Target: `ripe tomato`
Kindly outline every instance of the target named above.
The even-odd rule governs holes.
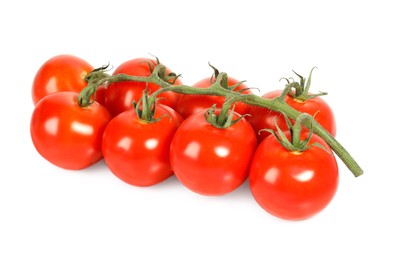
[[[222,129],[217,128],[208,123],[204,116],[205,111],[200,111],[190,116],[183,122],[174,135],[170,150],[170,158],[174,173],[181,183],[194,192],[205,195],[222,195],[231,192],[242,184],[248,176],[248,172],[251,159],[256,146],[256,138],[253,129],[244,118],[228,128]],[[240,114],[234,113],[237,119]]]
[[[133,100],[137,102],[141,97],[144,90],[148,87],[148,92],[151,93],[161,88],[158,85],[151,83],[125,81],[126,82],[119,82],[110,84],[106,90],[105,99],[105,105],[114,116],[133,107]],[[152,71],[157,64],[157,61],[151,59],[141,58],[131,60],[127,61],[122,64],[114,71],[113,75],[120,74],[126,74],[134,76],[144,76],[146,77],[151,75]],[[164,104],[173,108],[175,108],[179,94],[169,91],[161,94],[157,97],[162,97],[158,101],[159,104]],[[182,85],[181,81],[178,78],[173,85]],[[172,71],[167,70],[167,75]]]
[[[30,125],[31,137],[34,145],[38,152],[47,160],[55,165],[66,169],[75,170],[84,168],[96,162],[102,158],[101,147],[101,141],[103,132],[106,125],[111,120],[111,115],[105,107],[96,102],[87,107],[80,107],[77,100],[78,94],[71,92],[58,92],[45,97],[38,102],[33,112]]]
[[[169,152],[171,141],[176,129],[180,124],[182,120],[181,116],[175,111],[169,107],[158,104],[155,109],[154,118],[162,117],[159,121],[153,122],[143,122],[137,115],[135,110],[131,109],[121,113],[110,122],[104,131],[102,147],[105,162],[113,173],[113,174],[126,183],[137,186],[150,186],[158,183],[168,178],[173,174],[169,159]]]
[[[85,80],[85,76],[93,70],[93,67],[83,59],[70,55],[59,55],[50,59],[43,64],[38,71],[35,76],[32,87],[32,96],[34,105],[36,105],[40,99],[52,93],[63,91],[70,91],[78,93],[85,87],[87,86],[87,82]],[[100,95],[97,99],[103,99]]]
[[[225,97],[220,96],[202,95],[189,95],[185,94],[181,95],[177,104],[176,109],[185,119],[196,112],[209,109],[215,103],[217,108],[221,108],[221,107],[225,101]],[[247,114],[249,110],[249,106],[241,102],[236,103],[235,111],[242,115]],[[210,78],[206,78],[193,85],[193,87],[200,88],[207,88],[215,82],[215,78],[212,83]],[[245,84],[241,84],[233,91],[240,91],[246,89],[240,93],[247,94],[252,94],[252,92]],[[228,79],[228,85],[231,86],[236,84],[240,81],[230,77]]]
[[[285,95],[285,102],[298,111],[307,113],[313,116],[317,122],[323,126],[331,135],[335,136],[336,132],[336,126],[334,114],[328,104],[320,97],[314,97],[305,101],[295,99],[289,95]],[[278,125],[282,130],[287,128],[286,122],[282,114],[262,107],[255,106],[251,106],[249,111],[250,117],[247,117],[247,119],[254,129],[257,135],[258,143],[271,134],[265,131],[258,132],[263,129],[269,129],[276,130],[275,123],[275,118]],[[273,99],[281,95],[282,91],[280,89],[275,91],[269,92],[262,96],[264,98]]]
[[[316,146],[312,146],[304,152],[294,152],[286,150],[273,135],[269,136],[260,143],[252,160],[249,177],[251,190],[254,197],[260,206],[268,212],[280,218],[291,220],[299,220],[307,218],[317,213],[326,207],[336,193],[338,182],[338,168],[334,155],[327,151],[331,151],[328,145],[318,136],[313,133],[310,143],[318,142],[328,150],[326,151]],[[306,138],[306,132],[302,134],[302,138]],[[289,138],[290,132],[285,132]]]

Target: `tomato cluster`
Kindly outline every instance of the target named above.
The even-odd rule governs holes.
[[[334,196],[338,182],[338,167],[329,146],[323,140],[306,128],[292,129],[293,121],[289,120],[286,116],[263,107],[248,105],[238,101],[230,110],[223,106],[226,98],[214,95],[182,94],[166,91],[158,95],[157,101],[151,102],[148,95],[163,87],[152,82],[122,81],[99,87],[87,106],[81,106],[78,95],[87,85],[87,76],[94,68],[85,61],[71,55],[60,55],[49,60],[38,70],[33,83],[32,94],[35,107],[31,119],[30,130],[33,143],[38,152],[48,161],[64,169],[75,170],[86,168],[103,158],[112,173],[126,183],[142,187],[158,184],[174,174],[188,189],[203,195],[224,195],[236,189],[249,177],[251,191],[258,204],[272,214],[281,218],[294,220],[307,218],[322,210]],[[279,91],[270,92],[262,97],[272,99],[281,96],[288,105],[299,111],[310,114],[333,135],[335,135],[335,121],[331,109],[321,98],[309,94],[310,79],[305,88],[302,76],[301,81],[295,89],[289,88],[287,92]],[[149,77],[160,62],[156,60],[139,58],[125,62],[115,69],[113,75],[124,74],[143,77]],[[230,77],[220,83],[222,87],[244,95],[252,94],[251,90],[242,82]],[[160,78],[172,86],[183,85],[176,74],[167,69]],[[198,88],[208,88],[216,82],[218,74],[216,68],[214,76],[203,79],[192,87]]]

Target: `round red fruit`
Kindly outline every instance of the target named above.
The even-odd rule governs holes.
[[[188,117],[181,125],[178,129],[173,138],[170,151],[170,158],[174,173],[182,184],[194,192],[204,195],[222,195],[231,192],[241,185],[247,177],[251,159],[256,146],[256,138],[253,129],[244,118],[227,128],[218,128],[208,123],[204,115],[206,111],[200,111]],[[235,112],[235,120],[241,116]],[[214,112],[219,114],[219,109]]]
[[[148,122],[141,120],[134,109],[131,109],[121,113],[110,122],[104,132],[102,147],[104,158],[108,166],[115,176],[129,184],[142,187],[157,184],[170,177],[173,173],[170,163],[169,154],[171,141],[174,134],[182,119],[180,115],[170,107],[158,104],[156,106],[154,114],[155,122]]]
[[[78,93],[85,87],[87,86],[87,82],[85,80],[86,75],[92,71],[93,67],[86,61],[78,57],[70,55],[59,55],[50,59],[43,64],[38,71],[35,76],[32,87],[32,97],[34,105],[35,105],[44,97],[52,93],[63,91],[70,91]]]
[[[306,150],[301,152],[288,150],[281,145],[274,135],[269,136],[260,143],[256,151],[251,164],[249,180],[252,193],[259,205],[265,210],[273,215],[283,219],[292,220],[300,220],[308,218],[319,212],[327,206],[334,196],[336,192],[338,184],[338,167],[334,156],[331,152],[330,147],[318,136],[313,133],[310,143],[319,143],[326,149],[313,145]],[[291,132],[285,132],[288,138]],[[303,133],[302,137],[306,138],[306,133]]]
[[[71,92],[58,92],[45,97],[38,102],[32,114],[30,126],[31,137],[34,145],[38,152],[47,160],[57,166],[67,169],[76,170],[85,168],[98,161],[102,158],[101,145],[102,135],[107,124],[110,120],[111,116],[107,109],[95,101],[87,107],[80,107],[78,103],[78,94]]]

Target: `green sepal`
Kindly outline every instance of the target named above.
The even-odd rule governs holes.
[[[204,114],[204,116],[207,122],[213,126],[220,129],[224,129],[228,128],[232,126],[244,118],[244,117],[250,115],[248,114],[242,115],[236,119],[233,120],[234,116],[234,112],[235,106],[233,106],[231,110],[229,112],[222,108],[221,112],[218,116],[214,113],[217,108],[215,103],[212,107],[207,110]]]
[[[294,152],[303,152],[309,149],[313,146],[319,147],[328,153],[331,154],[323,145],[317,142],[310,144],[310,140],[312,139],[313,133],[313,124],[314,120],[312,116],[306,113],[301,113],[296,119],[294,124],[292,124],[289,118],[285,115],[283,115],[286,121],[290,134],[290,138],[287,137],[283,130],[279,127],[277,123],[276,118],[274,123],[277,131],[270,129],[264,129],[259,131],[266,131],[274,135],[275,137],[282,146],[288,150]],[[302,125],[305,120],[310,120],[310,127],[308,135],[304,140],[301,140]]]
[[[170,117],[170,121],[171,120],[171,116],[166,114],[157,118],[154,118],[154,116],[156,108],[156,103],[157,99],[151,100],[149,97],[147,90],[144,90],[142,97],[136,103],[133,99],[133,106],[136,113],[140,120],[148,123],[152,123],[160,121],[163,117],[167,116]]]
[[[177,74],[173,72],[171,72],[168,74],[166,74],[166,67],[162,66],[157,72],[157,76],[162,80],[167,83],[174,85],[176,80],[180,77],[181,77],[181,74]],[[159,58],[157,56],[150,54],[155,59],[156,63],[155,65],[151,60],[146,60],[142,61],[145,62],[148,66],[151,74],[155,71],[155,67],[159,65],[161,65]]]
[[[246,82],[246,80],[240,81],[233,85],[229,85],[228,80],[228,78],[227,74],[224,74],[221,80],[221,82],[219,82],[220,86],[226,89],[233,91],[242,84]],[[214,70],[214,71],[210,78],[210,83],[213,84],[216,80],[218,77],[220,73],[220,71],[210,63],[207,64]],[[235,92],[241,93],[249,88],[245,88],[237,91]]]
[[[97,82],[109,76],[109,74],[107,74],[108,68],[111,65],[108,63],[109,64],[94,69],[85,76],[84,80],[88,82],[88,84],[85,88],[80,91],[78,98],[78,103],[80,107],[86,107],[92,104],[96,99],[96,93],[97,89],[99,86]],[[90,98],[93,96],[93,99]]]
[[[286,78],[281,78],[281,80],[284,79],[287,81],[286,87],[284,91],[281,96],[283,99],[286,94],[288,94],[294,99],[302,101],[306,101],[310,99],[312,99],[319,96],[327,95],[329,93],[325,92],[321,92],[321,91],[315,94],[309,94],[309,90],[311,85],[312,75],[313,70],[317,68],[318,67],[313,67],[311,70],[309,75],[307,79],[306,79],[302,76],[293,70],[293,72],[300,78],[299,82],[294,81],[290,82],[290,80]]]

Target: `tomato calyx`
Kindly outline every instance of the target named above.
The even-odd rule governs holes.
[[[96,99],[96,92],[99,86],[101,85],[97,83],[111,76],[108,73],[110,64],[107,64],[93,70],[85,76],[84,80],[88,82],[88,84],[80,93],[78,97],[78,103],[80,107],[86,107],[92,104]],[[93,96],[93,99],[90,98]]]
[[[228,77],[227,73],[220,73],[220,71],[215,67],[212,64],[208,63],[208,64],[214,71],[210,79],[211,84],[214,84],[219,78],[219,84],[222,88],[239,93],[243,93],[242,92],[247,90],[251,88],[245,88],[235,91],[235,89],[247,81],[243,80],[244,81],[239,81],[235,84],[233,85],[229,85],[228,81]],[[220,76],[218,75],[223,74]]]
[[[156,103],[157,99],[151,99],[148,94],[147,90],[145,90],[142,96],[138,102],[133,101],[133,106],[136,113],[142,122],[147,123],[154,123],[159,121],[165,116],[169,117],[171,121],[171,119],[170,114],[166,114],[157,118],[154,118],[154,116],[156,108]]]
[[[226,101],[220,109],[220,112],[218,116],[215,112],[217,108],[216,109],[216,104],[215,104],[203,114],[207,122],[213,126],[217,128],[224,129],[228,128],[232,126],[247,116],[251,116],[249,114],[241,115],[235,119],[234,120],[235,114],[235,107],[234,103],[237,101],[241,100],[243,98],[231,98]]]
[[[96,82],[99,80],[100,80],[109,76],[111,76],[105,72],[111,70],[107,68],[109,68],[110,64],[109,63],[106,65],[104,65],[100,67],[94,69],[84,77],[85,81],[90,82],[88,81]]]
[[[302,76],[293,70],[293,71],[300,79],[299,83],[293,80],[295,79],[291,78],[281,78],[287,81],[286,87],[285,88],[281,96],[282,100],[287,94],[289,95],[295,100],[299,101],[300,102],[304,102],[310,99],[312,99],[319,96],[327,95],[327,92],[320,92],[316,94],[310,94],[309,91],[311,84],[312,74],[313,70],[317,68],[318,67],[313,67],[311,70],[309,75],[307,79],[306,79]],[[290,82],[290,79],[294,81]]]
[[[177,80],[181,77],[181,74],[177,74],[173,72],[171,72],[167,74],[165,70],[158,70],[158,74],[157,74],[159,78],[163,80],[165,82],[171,84],[169,85],[174,85]]]
[[[228,113],[223,113],[223,109],[218,116],[215,112],[217,108],[216,109],[216,104],[215,104],[203,114],[207,122],[213,126],[217,128],[224,129],[228,128],[233,125],[237,122],[243,118],[238,118],[234,120],[233,121],[234,113],[234,109],[233,107],[228,115],[226,114]]]
[[[167,74],[166,68],[164,66],[157,71],[157,75],[160,79],[169,84],[174,85],[177,79],[181,77],[181,74],[177,74],[173,72],[171,72]],[[147,63],[148,66],[151,74],[153,74],[155,71],[155,67],[159,65],[161,65],[159,58],[156,56],[152,55],[155,59],[156,63],[155,63],[151,60],[148,59],[143,61],[143,62]]]
[[[313,126],[314,121],[312,116],[307,113],[301,113],[296,119],[294,124],[292,124],[289,118],[285,115],[284,115],[290,134],[290,138],[287,137],[283,130],[279,126],[275,120],[275,125],[277,130],[276,132],[271,129],[264,129],[260,131],[266,131],[274,135],[280,144],[289,151],[297,153],[301,153],[307,150],[313,146],[319,147],[328,153],[331,154],[324,146],[317,142],[310,144],[310,140],[312,139],[313,131],[312,132]],[[303,140],[301,138],[301,133],[304,128],[302,126],[305,121],[310,123],[309,133],[307,137]]]

